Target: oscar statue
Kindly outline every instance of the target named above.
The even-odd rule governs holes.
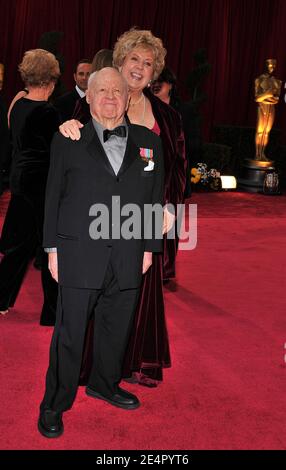
[[[281,86],[282,82],[273,76],[277,61],[274,59],[267,59],[265,63],[266,67],[265,72],[255,79],[255,100],[258,104],[257,115],[257,121],[255,137],[255,159],[246,159],[243,166],[243,171],[242,178],[239,179],[239,185],[247,191],[252,192],[261,192],[263,188],[265,176],[270,171],[274,171],[274,162],[267,157],[265,153],[265,149],[269,141],[269,134],[273,126],[275,115],[275,105],[278,103],[281,90]]]
[[[282,82],[274,77],[273,74],[277,63],[275,59],[266,59],[266,72],[258,77],[255,81],[255,100],[258,104],[257,117],[257,123],[255,140],[256,146],[256,153],[255,160],[262,162],[267,162],[269,161],[264,152],[269,140],[269,134],[273,126],[275,115],[275,105],[278,103],[281,90],[281,86]]]
[[[0,91],[1,91],[3,87],[4,75],[4,64],[0,63]]]

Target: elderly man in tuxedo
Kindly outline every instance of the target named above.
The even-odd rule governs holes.
[[[116,69],[106,68],[90,76],[87,97],[92,117],[89,123],[83,128],[81,141],[68,140],[58,133],[53,140],[50,169],[47,186],[44,231],[44,247],[49,253],[49,269],[59,285],[57,317],[50,349],[50,361],[47,373],[45,394],[41,404],[38,425],[39,432],[46,437],[59,437],[63,432],[62,413],[71,408],[77,392],[86,327],[90,316],[95,316],[93,365],[86,391],[88,396],[128,410],[137,408],[140,404],[136,396],[120,388],[122,362],[136,305],[141,279],[152,263],[152,253],[161,251],[162,241],[157,229],[155,234],[152,223],[154,216],[149,208],[162,203],[163,193],[163,162],[160,138],[144,127],[130,124],[124,118],[128,99],[128,89],[124,78]],[[137,235],[127,236],[121,228],[128,222],[127,214],[131,203],[139,208],[144,227],[136,231]],[[105,208],[99,218],[94,219],[99,204]],[[97,235],[106,223],[109,228],[108,233]],[[118,205],[126,209],[120,213]]]

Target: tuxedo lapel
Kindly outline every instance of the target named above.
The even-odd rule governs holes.
[[[135,144],[131,136],[130,128],[129,127],[128,136],[128,137],[126,149],[122,164],[119,170],[118,175],[119,176],[123,174],[137,158],[140,158],[140,154],[139,149]]]
[[[101,163],[108,172],[113,176],[115,175],[114,171],[105,152],[99,139],[97,133],[94,128],[92,121],[90,121],[87,125],[87,150],[91,157],[101,162]]]

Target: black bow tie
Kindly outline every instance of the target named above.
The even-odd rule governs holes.
[[[112,130],[105,129],[103,132],[103,139],[105,143],[109,138],[111,135],[115,135],[119,137],[126,137],[126,127],[124,126],[119,126]]]

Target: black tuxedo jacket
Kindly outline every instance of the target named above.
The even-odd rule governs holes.
[[[46,193],[44,232],[43,247],[57,247],[58,255],[59,283],[67,287],[98,289],[102,287],[106,268],[111,257],[113,266],[121,289],[139,287],[142,275],[142,263],[144,251],[158,252],[162,251],[162,240],[152,237],[148,239],[143,238],[126,240],[121,237],[115,241],[112,237],[110,220],[108,238],[95,240],[90,237],[91,223],[97,219],[91,209],[94,204],[104,204],[112,214],[112,196],[114,196],[113,207],[115,211],[119,210],[117,204],[119,200],[121,206],[131,203],[137,204],[143,213],[144,204],[163,204],[163,181],[164,177],[163,158],[160,138],[143,126],[129,125],[127,145],[122,165],[117,176],[116,176],[100,142],[91,120],[82,130],[82,138],[78,141],[73,141],[64,137],[60,134],[56,134],[52,144],[51,161]],[[140,148],[152,149],[155,164],[153,171],[143,171],[147,164],[140,156]]]
[[[64,122],[72,118],[76,105],[77,101],[81,98],[75,88],[71,91],[66,93],[57,99],[54,103],[54,105],[58,110],[60,114],[61,122]]]

